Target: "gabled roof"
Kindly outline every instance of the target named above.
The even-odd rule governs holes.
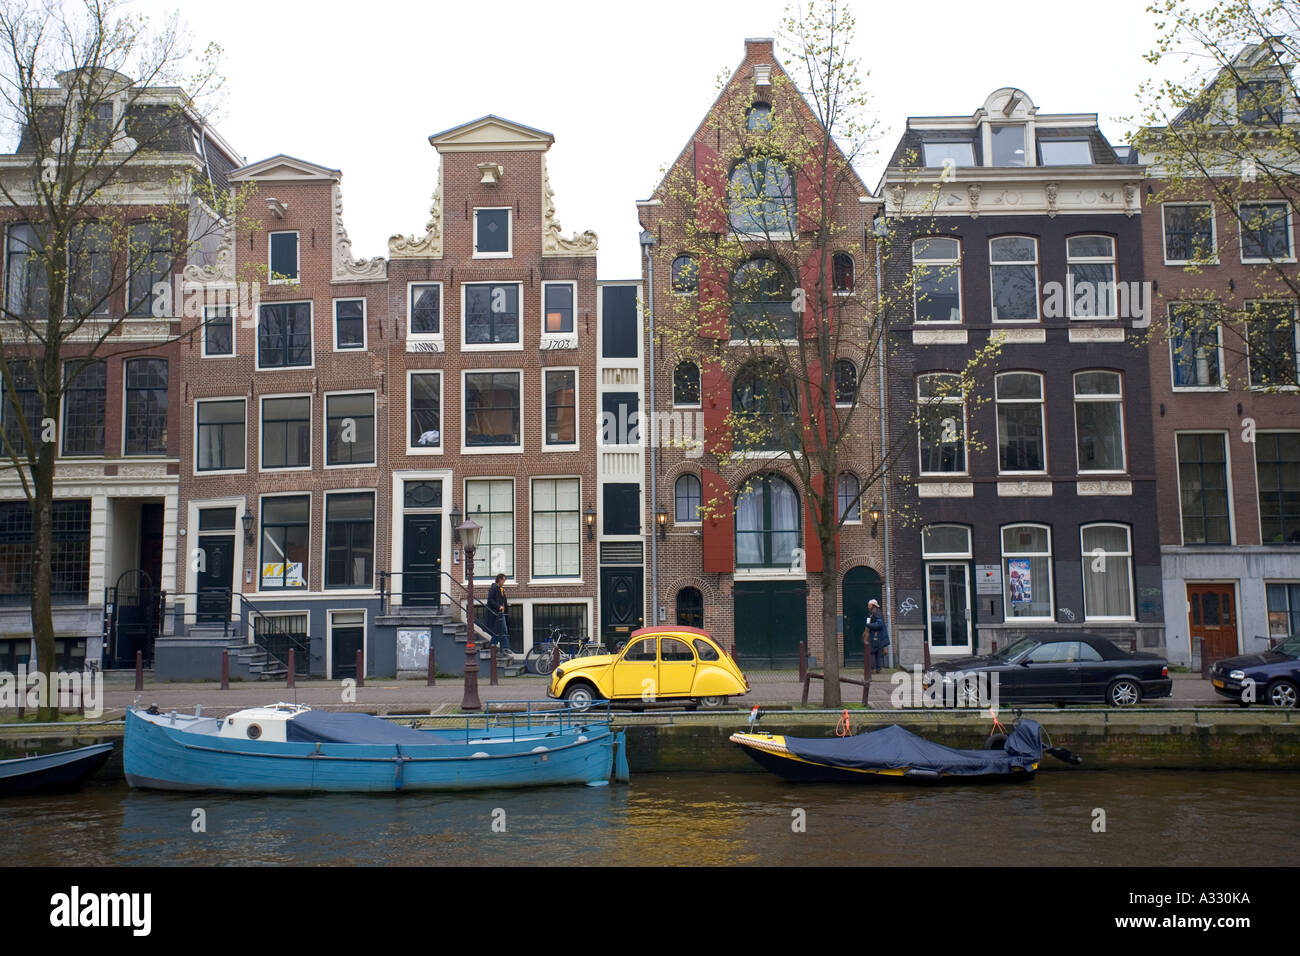
[[[466,152],[546,150],[554,143],[554,134],[505,119],[494,114],[490,114],[431,135],[428,140],[440,152]]]
[[[258,181],[327,181],[338,182],[341,178],[341,171],[318,165],[283,154],[278,154],[266,159],[235,169],[228,177],[231,182]]]
[[[803,97],[803,92],[796,87],[773,52],[771,37],[746,38],[746,53],[726,83],[712,102],[676,159],[667,169],[665,176],[656,184],[649,201],[658,200],[668,178],[680,164],[689,160],[694,143],[703,137],[718,106],[737,85],[754,85],[754,64],[770,64],[772,78],[781,77],[798,94],[795,98],[799,108],[804,110],[808,118],[818,122]],[[870,191],[856,171],[846,163],[846,168],[863,195],[870,195]],[[830,143],[841,158],[845,158],[833,136]],[[768,56],[754,55],[768,50]]]

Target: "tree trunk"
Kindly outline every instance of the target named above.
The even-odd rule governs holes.
[[[56,721],[58,717],[54,624],[52,618],[53,512],[54,494],[54,449],[52,445],[43,445],[38,455],[32,478],[35,499],[32,508],[33,541],[32,592],[31,599],[33,635],[35,639],[38,671],[44,676],[45,691],[38,712],[40,721]],[[39,431],[34,427],[33,435],[38,437]]]
[[[823,704],[824,708],[837,708],[841,706],[841,693],[839,679],[841,649],[837,637],[838,579],[838,565],[834,534],[820,541],[823,571],[821,576],[824,673]]]

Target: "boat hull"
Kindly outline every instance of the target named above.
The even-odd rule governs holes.
[[[154,723],[128,711],[124,763],[126,781],[133,787],[164,790],[263,793],[444,791],[608,783],[614,768],[616,746],[622,737],[605,727],[517,739],[490,739],[456,743],[382,745],[335,743],[274,742],[219,738]]]
[[[0,761],[0,795],[24,794],[72,788],[78,786],[97,772],[108,759],[114,748],[114,744],[107,743],[54,754]]]

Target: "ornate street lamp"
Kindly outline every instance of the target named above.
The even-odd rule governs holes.
[[[584,512],[587,531],[587,537],[590,542],[593,538],[596,513],[592,505],[589,503]]]
[[[475,555],[482,527],[471,519],[467,520],[457,528],[465,553],[467,580],[467,638],[464,687],[462,711],[478,711],[483,708],[478,695],[477,677],[479,668],[477,658],[477,647],[475,641],[475,623],[474,580],[473,575]]]
[[[656,516],[659,535],[660,540],[666,540],[666,532],[667,512],[665,507],[661,506],[657,512]]]
[[[247,545],[252,545],[254,541],[254,533],[255,517],[246,506],[246,510],[241,519]]]

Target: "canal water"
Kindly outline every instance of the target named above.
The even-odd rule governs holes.
[[[69,795],[0,799],[0,845],[7,863],[19,865],[486,865],[942,865],[1289,864],[1300,855],[1300,773],[1082,771],[1043,772],[1030,783],[938,788],[789,784],[765,774],[638,774],[630,786],[574,787],[450,794],[268,796],[178,794],[130,790],[124,783],[96,783]],[[1237,857],[1232,847],[1263,854]]]

